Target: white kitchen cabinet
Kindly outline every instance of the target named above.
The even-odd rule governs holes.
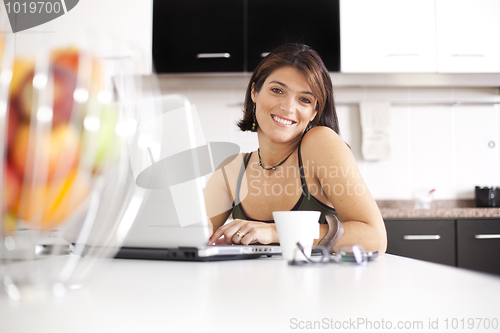
[[[435,0],[340,0],[341,51],[341,71],[347,73],[361,73],[386,72],[390,73],[401,72],[437,72],[436,58]]]
[[[500,21],[498,17],[500,10],[500,0],[340,0],[341,42],[341,71],[347,73],[410,73],[414,72],[469,73],[500,73]]]
[[[500,20],[498,16],[500,12],[500,0],[436,0],[438,72],[449,73],[477,73],[500,72]]]

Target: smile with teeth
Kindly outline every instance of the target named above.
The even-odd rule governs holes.
[[[277,116],[273,115],[272,118],[276,121],[282,124],[286,125],[290,125],[294,123],[295,123],[295,122],[288,120],[283,119]]]

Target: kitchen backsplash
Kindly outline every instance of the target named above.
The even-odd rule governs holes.
[[[499,88],[350,88],[342,87],[334,89],[342,137],[350,145],[361,172],[373,195],[378,200],[411,200],[414,192],[421,189],[435,189],[434,199],[473,199],[475,185],[492,186],[500,186],[500,104]],[[182,92],[196,105],[207,141],[230,141],[238,144],[244,152],[256,150],[258,144],[255,133],[241,133],[234,124],[240,119],[245,90],[239,87],[223,89],[186,88],[176,91],[169,89],[169,92]],[[390,115],[391,119],[390,133],[391,155],[388,160],[378,161],[363,161],[361,154],[361,133],[359,107],[359,101],[391,101]],[[213,77],[213,86],[217,86],[218,77]]]

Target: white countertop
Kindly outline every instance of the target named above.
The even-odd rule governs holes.
[[[477,332],[481,329],[467,330],[467,318],[486,318],[500,320],[500,277],[391,255],[384,255],[365,266],[341,264],[301,267],[289,266],[279,258],[217,262],[182,262],[123,260],[103,261],[82,289],[72,291],[64,297],[30,301],[12,301],[4,293],[0,294],[0,332],[87,332],[209,332],[216,331],[255,332],[285,332],[296,331],[316,321],[324,327],[317,331],[329,331],[328,325],[350,325],[351,331],[365,331],[370,320],[374,326],[383,324],[386,329],[390,320],[393,332],[400,321],[404,326],[420,321],[424,327],[417,332],[427,331],[431,322],[438,320],[439,331],[444,330],[447,318],[450,331],[452,319],[465,319],[465,329],[460,326],[452,332]],[[483,331],[499,333],[500,329]],[[372,328],[377,332],[390,330]]]

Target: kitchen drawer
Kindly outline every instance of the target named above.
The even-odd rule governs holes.
[[[457,222],[457,252],[458,258],[457,263],[458,267],[466,268],[491,273],[500,274],[500,219],[459,219]]]
[[[401,220],[386,219],[385,222],[387,231],[388,241],[387,253],[438,263],[455,266],[456,262],[455,220],[413,220],[409,219]]]

